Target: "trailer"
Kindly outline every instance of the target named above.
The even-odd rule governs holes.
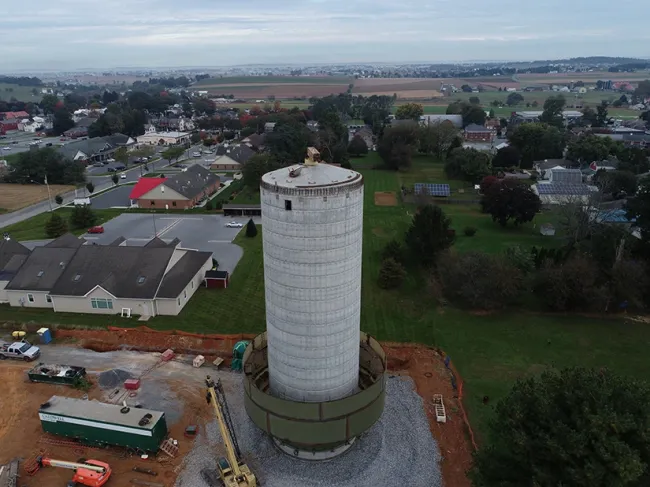
[[[141,452],[157,452],[168,434],[165,416],[163,412],[125,406],[57,396],[53,396],[50,400],[40,406],[39,415],[43,431],[51,434],[75,439],[85,444],[93,446],[117,446],[126,447]]]
[[[82,367],[64,365],[40,363],[27,372],[28,379],[32,382],[40,382],[61,385],[66,385],[73,386],[77,384],[86,377],[86,369]]]

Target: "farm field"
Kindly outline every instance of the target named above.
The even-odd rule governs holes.
[[[33,102],[40,101],[42,97],[40,91],[40,87],[35,87],[38,91],[37,95],[32,94],[34,87],[26,86],[21,86],[14,84],[0,83],[0,100],[9,100],[13,97],[19,101],[28,102]]]
[[[32,184],[28,185],[6,184],[0,184],[0,207],[10,212],[29,206],[39,202],[47,200],[48,196],[48,190],[46,186]],[[66,185],[50,185],[50,189],[53,203],[56,195],[66,193],[74,190],[76,186]]]
[[[345,77],[323,76],[242,76],[236,77],[216,77],[203,79],[192,86],[200,87],[204,86],[223,85],[258,84],[347,84],[354,81],[354,78]]]
[[[594,84],[599,80],[626,81],[632,82],[650,79],[650,71],[640,71],[632,73],[615,73],[604,71],[597,72],[572,73],[540,74],[520,74],[516,76],[522,85],[531,84],[565,83],[571,81],[583,81],[589,84]]]
[[[354,81],[350,78],[340,77],[296,77],[267,76],[263,77],[230,77],[205,79],[194,85],[197,89],[208,90],[212,95],[231,94],[238,98],[260,98],[267,99],[272,96],[279,99],[302,97],[323,96],[340,93],[347,91],[349,84]]]

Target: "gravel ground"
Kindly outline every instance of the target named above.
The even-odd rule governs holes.
[[[379,422],[357,441],[349,451],[337,458],[324,462],[308,462],[294,459],[280,452],[269,438],[248,419],[243,406],[243,395],[240,384],[241,377],[234,374],[218,374],[223,380],[238,439],[245,461],[257,476],[262,487],[388,487],[398,486],[421,487],[434,487],[443,486],[439,465],[440,455],[436,442],[431,435],[422,400],[415,391],[413,381],[404,377],[392,377],[388,380],[385,410]],[[222,456],[223,452],[216,422],[207,424],[206,434],[199,436],[191,453],[187,456],[183,471],[177,480],[176,487],[205,487],[209,485],[203,479],[202,470],[215,468],[215,451]]]

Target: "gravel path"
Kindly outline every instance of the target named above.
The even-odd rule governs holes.
[[[441,487],[442,481],[439,464],[440,458],[438,447],[430,431],[422,400],[415,391],[413,381],[404,377],[392,377],[388,379],[385,410],[379,422],[357,441],[351,449],[341,456],[327,462],[308,462],[294,459],[280,452],[269,438],[248,419],[243,406],[243,393],[240,385],[233,373],[233,381],[223,380],[239,443],[244,455],[244,460],[251,468],[258,478],[262,487]],[[185,466],[176,483],[176,487],[208,487],[201,475],[201,469],[215,469],[216,455],[223,453],[217,426],[213,422],[207,425],[207,434],[196,439],[194,448],[186,458]]]

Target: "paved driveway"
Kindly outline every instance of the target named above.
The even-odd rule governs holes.
[[[116,207],[130,207],[130,202],[129,195],[133,188],[133,185],[121,185],[113,189],[105,192],[96,196],[91,199],[92,208],[97,209],[106,209]]]
[[[83,235],[87,240],[101,244],[107,244],[122,236],[127,239],[127,245],[144,245],[156,235],[166,241],[176,238],[181,240],[181,247],[213,252],[215,258],[219,263],[219,269],[232,273],[243,253],[240,247],[231,243],[241,229],[235,228],[228,228],[224,225],[230,221],[238,221],[245,224],[248,219],[227,217],[220,215],[197,215],[147,214],[123,214],[103,224],[106,233],[99,235]]]

